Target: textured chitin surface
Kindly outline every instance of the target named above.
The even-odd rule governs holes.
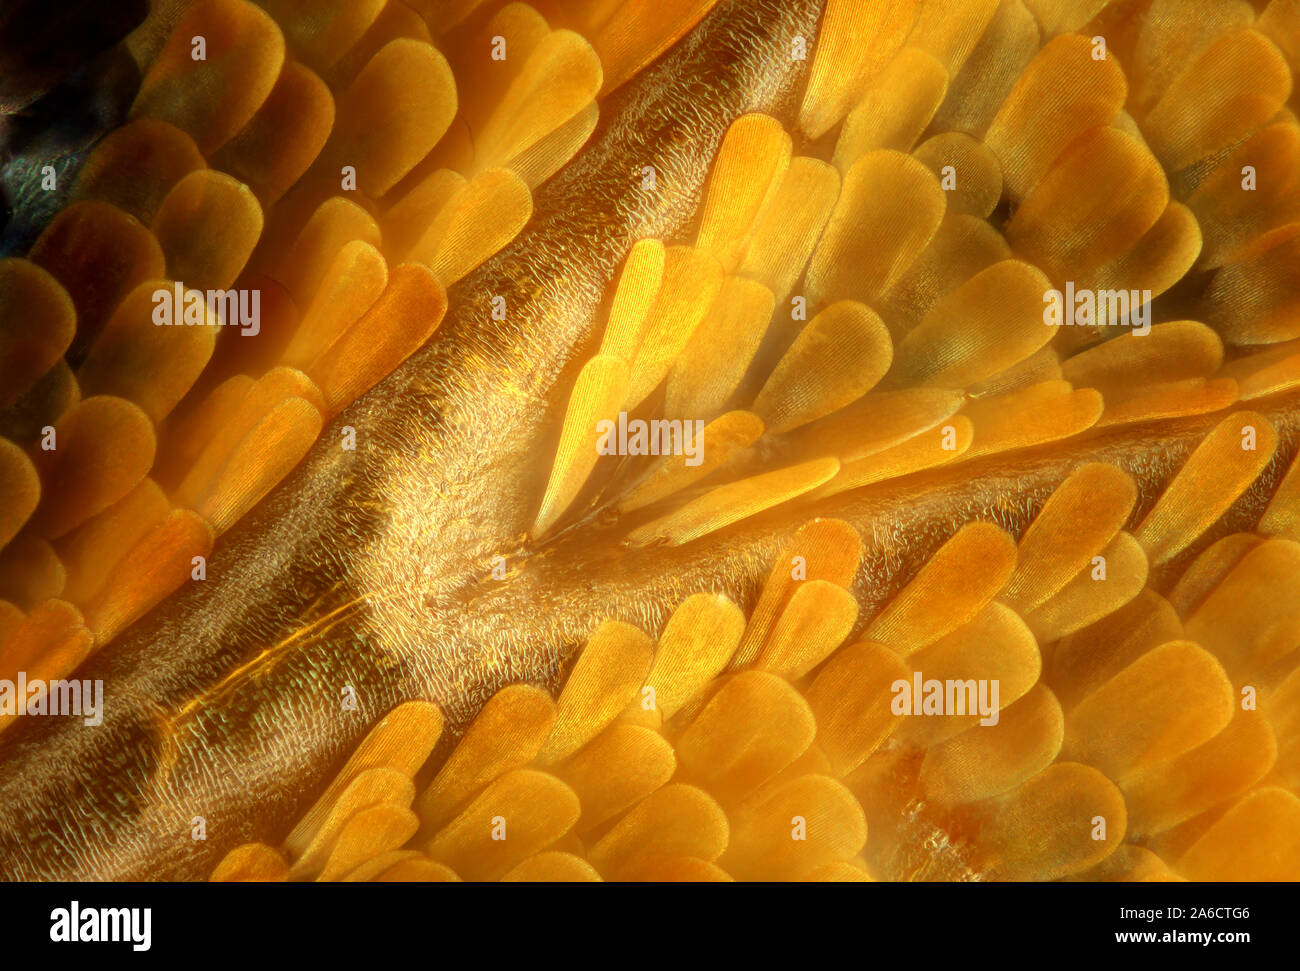
[[[17,4],[4,28],[0,129],[6,214],[0,258],[0,872],[10,879],[410,880],[1292,880],[1300,878],[1300,285],[1300,138],[1292,79],[1300,59],[1300,7],[1292,0],[665,0],[661,2],[446,0],[163,0],[113,10]],[[102,719],[56,713],[57,688],[14,702],[13,684],[103,684]],[[192,320],[159,320],[160,292]]]

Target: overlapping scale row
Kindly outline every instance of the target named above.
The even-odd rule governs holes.
[[[615,282],[602,346],[577,379],[532,534],[542,540],[560,523],[611,512],[624,517],[630,544],[688,542],[777,504],[816,500],[930,468],[1074,438],[1104,427],[1213,413],[1297,386],[1293,258],[1300,190],[1296,175],[1300,136],[1290,109],[1293,19],[1279,1],[1257,17],[1241,3],[1203,22],[1192,2],[892,4],[831,0],[814,51],[795,136],[817,139],[803,157],[775,118],[747,114],[732,125],[713,164],[693,246],[638,243]],[[607,459],[600,445],[620,413],[679,435],[698,427],[696,456]]]

